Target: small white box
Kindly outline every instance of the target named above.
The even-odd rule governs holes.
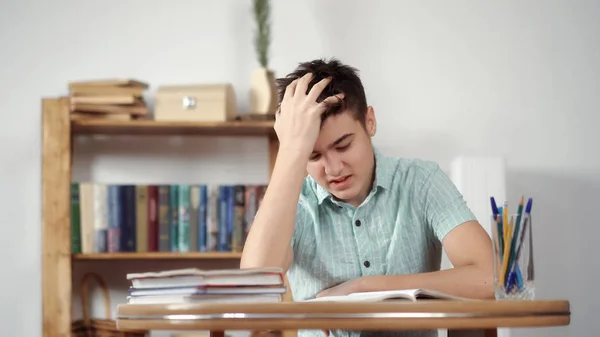
[[[223,122],[235,119],[237,115],[237,108],[235,94],[232,84],[225,84],[204,84],[172,86],[162,86],[157,89],[154,115],[154,119],[158,121],[193,121],[216,122]]]

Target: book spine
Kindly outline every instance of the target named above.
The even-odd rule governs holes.
[[[199,199],[198,222],[198,249],[200,252],[204,252],[208,251],[208,239],[207,241],[208,233],[208,228],[207,223],[208,219],[207,212],[209,204],[208,199],[208,185],[199,185]]]
[[[154,252],[159,251],[158,226],[158,198],[158,185],[149,185],[148,188],[147,208],[148,212],[147,236],[148,242],[147,241],[148,251]]]
[[[244,243],[245,215],[245,185],[234,185],[233,188],[233,215],[232,224],[233,228],[232,243],[232,251],[237,252],[241,252],[243,248]]]
[[[206,218],[207,224],[207,251],[215,252],[219,250],[219,225],[220,227],[219,218],[220,192],[220,188],[217,184],[212,184],[208,186],[208,187],[207,214]]]
[[[93,253],[94,243],[94,184],[90,182],[81,182],[79,186],[80,224],[81,242],[81,252],[85,254]]]
[[[135,229],[136,231],[135,235],[136,239],[136,252],[148,252],[148,186],[144,185],[135,185],[136,201],[135,209],[136,227]]]
[[[169,244],[171,252],[178,252],[178,233],[179,223],[178,219],[179,211],[179,190],[178,185],[171,185],[170,188],[170,240]]]
[[[94,213],[93,217],[94,221],[94,243],[93,251],[97,253],[108,252],[108,230],[109,226],[108,195],[108,188],[107,184],[97,183],[94,186]]]
[[[198,240],[198,232],[199,228],[198,224],[200,196],[200,186],[194,185],[190,187],[190,219],[189,224],[190,228],[189,233],[189,247],[190,251],[199,251]]]
[[[227,237],[227,251],[232,251],[232,244],[234,228],[234,220],[235,214],[234,216],[235,201],[234,186],[227,186],[227,195],[226,204],[227,211],[226,215]]]
[[[227,186],[221,185],[223,186],[219,186],[219,190],[218,213],[217,217],[218,225],[218,235],[219,239],[218,244],[218,251],[229,251],[228,244],[228,227],[227,223],[228,205],[228,191]]]
[[[120,210],[121,224],[121,251],[128,252],[136,252],[136,208],[135,189],[135,185],[121,185],[121,196],[120,200],[121,204]]]
[[[80,201],[79,190],[79,183],[73,182],[71,185],[71,206],[70,210],[71,224],[71,253],[81,253],[82,249],[81,244],[81,225],[80,206],[79,199]]]
[[[177,221],[178,223],[178,248],[179,252],[190,252],[190,185],[182,184],[178,186],[178,208],[179,212]]]
[[[258,187],[255,185],[246,186],[245,193],[245,209],[244,232],[244,241],[247,239],[248,232],[256,214],[257,208],[256,209],[257,203],[257,195]]]
[[[120,230],[121,226],[120,222],[121,220],[120,216],[121,210],[119,199],[120,189],[118,185],[108,185],[108,203],[109,215],[108,242],[108,252],[119,252],[121,247],[120,242]]]
[[[159,195],[158,208],[159,212],[158,217],[158,224],[159,238],[158,247],[159,251],[164,252],[170,251],[170,233],[171,235],[170,226],[171,213],[170,208],[170,186],[166,185],[160,185],[159,188]]]

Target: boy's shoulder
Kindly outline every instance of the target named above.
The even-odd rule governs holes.
[[[400,183],[404,185],[411,182],[421,180],[426,180],[435,173],[441,170],[439,164],[435,161],[418,158],[387,155],[377,152],[376,159],[376,177],[380,177],[385,180],[388,179],[392,182],[397,184]]]
[[[439,170],[439,164],[435,161],[418,158],[403,157],[391,156],[385,156],[385,161],[392,164],[395,168],[394,173],[403,174],[414,173],[427,175]]]

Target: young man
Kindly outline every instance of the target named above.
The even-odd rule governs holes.
[[[241,268],[279,266],[287,272],[294,300],[301,300],[330,295],[343,295],[356,292],[419,288],[433,289],[460,296],[475,298],[493,298],[491,240],[474,216],[453,184],[435,163],[420,160],[389,157],[374,149],[371,140],[377,130],[373,107],[367,105],[363,86],[354,69],[337,61],[316,60],[300,64],[296,70],[279,81],[280,108],[276,115],[275,129],[280,145],[271,179],[246,241],[241,262]],[[445,249],[454,269],[440,271],[441,248]],[[337,332],[336,335],[348,335],[352,332]],[[433,332],[421,332],[428,336]]]

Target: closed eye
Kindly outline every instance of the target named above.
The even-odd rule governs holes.
[[[348,143],[347,145],[336,147],[336,149],[340,151],[344,151],[348,149],[352,143],[353,142]]]
[[[335,149],[342,152],[348,150],[352,143],[353,142],[349,142],[348,144],[341,146],[339,146],[335,147]],[[309,158],[310,161],[314,161],[318,160],[321,156],[319,153],[313,153]]]

